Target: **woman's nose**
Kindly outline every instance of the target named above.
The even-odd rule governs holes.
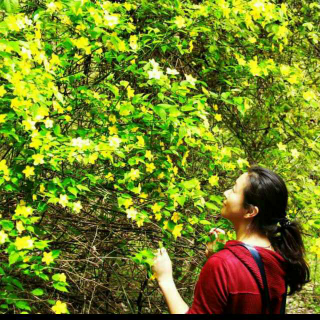
[[[230,190],[228,190],[224,192],[224,195],[227,199],[228,197],[228,195]]]

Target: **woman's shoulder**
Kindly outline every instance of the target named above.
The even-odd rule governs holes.
[[[208,260],[211,263],[215,263],[219,262],[223,264],[228,265],[233,264],[239,260],[237,258],[230,250],[226,249],[222,249],[219,251],[214,253]]]

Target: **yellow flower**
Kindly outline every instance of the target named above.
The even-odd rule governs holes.
[[[5,90],[3,85],[1,86],[0,87],[0,97],[4,96],[4,94],[8,91]]]
[[[215,114],[215,118],[218,122],[222,121],[222,118],[221,114]]]
[[[159,80],[163,74],[163,72],[157,69],[155,69],[148,71],[149,80],[150,79],[155,79]]]
[[[246,61],[243,57],[238,55],[239,54],[235,54],[235,56],[237,60],[239,65],[241,66],[245,66],[246,65]]]
[[[36,130],[35,123],[36,125],[36,122],[31,120],[32,119],[26,119],[28,120],[23,120],[22,123],[25,127],[26,130]]]
[[[154,164],[155,163],[153,163],[148,164],[147,162],[146,167],[146,171],[152,173],[155,169],[156,168]]]
[[[111,28],[115,28],[113,27],[119,23],[119,19],[118,16],[114,15],[110,15],[107,13],[104,17],[106,21],[106,24]]]
[[[134,169],[132,168],[128,175],[131,180],[134,181],[140,177],[140,174],[139,169]]]
[[[32,138],[32,142],[30,143],[30,147],[33,148],[37,149],[42,145],[42,141],[40,139],[36,138]]]
[[[219,177],[215,175],[216,176],[212,176],[209,178],[209,182],[211,186],[215,186],[215,185],[217,186],[218,185]]]
[[[255,37],[251,37],[247,40],[251,43],[252,43],[252,44],[257,42],[257,39]]]
[[[179,16],[178,15],[175,19],[175,21],[174,21],[178,28],[182,28],[185,27],[185,19],[183,17]]]
[[[4,159],[0,161],[0,170],[4,172],[5,175],[8,175],[9,174],[9,170],[7,165],[6,164],[6,160]]]
[[[57,314],[61,314],[68,313],[68,311],[66,303],[62,303],[59,299],[54,306],[53,305],[52,310]]]
[[[153,213],[161,212],[160,211],[162,207],[157,204],[159,203],[155,203],[152,207],[151,206]]]
[[[290,67],[291,66],[285,65],[282,64],[280,67],[280,71],[282,75],[286,77],[287,76],[289,75],[291,70]]]
[[[0,117],[0,123],[4,123],[5,121],[5,119],[7,115],[5,114],[1,114]]]
[[[147,150],[145,156],[149,161],[151,161],[153,157],[153,156],[150,150]]]
[[[59,276],[58,281],[62,282],[66,282],[66,277],[65,273],[61,273],[57,275]]]
[[[112,173],[109,172],[106,176],[105,174],[105,178],[109,181],[114,181],[114,177]]]
[[[91,165],[92,163],[93,165],[98,158],[98,153],[92,153],[94,154],[90,154],[88,158],[88,161]]]
[[[68,203],[68,197],[69,196],[60,194],[59,203],[60,204],[64,207],[66,207],[66,206]]]
[[[40,154],[34,154],[36,155],[32,155],[32,159],[34,160],[34,165],[36,165],[43,164],[44,162],[44,156]]]
[[[176,238],[181,236],[181,232],[183,228],[183,224],[179,224],[175,226],[172,232],[173,236],[174,234],[175,240]]]
[[[21,171],[25,174],[26,178],[27,178],[33,175],[35,175],[34,171],[34,167],[26,166],[25,170]]]
[[[160,179],[160,180],[164,178],[164,176],[165,176],[163,172],[162,172],[158,175],[158,179]]]
[[[291,75],[287,80],[289,83],[293,84],[297,84],[298,82],[298,76],[295,74]]]
[[[140,194],[140,198],[146,199],[148,196],[149,195],[143,192]]]
[[[74,203],[73,204],[73,210],[77,213],[79,213],[81,211],[82,207],[81,203],[82,202],[78,201]]]
[[[48,265],[50,265],[54,260],[53,255],[52,257],[52,252],[46,253],[48,252],[44,252],[43,255],[42,262],[44,262]]]
[[[73,42],[77,48],[82,49],[86,49],[88,47],[89,43],[88,38],[80,37],[82,38],[76,39],[78,40],[73,40]]]
[[[312,90],[309,90],[303,93],[303,98],[307,101],[309,101],[313,99],[316,99],[316,95],[315,94]]]
[[[172,221],[176,223],[178,222],[176,221],[178,221],[180,217],[178,212],[174,212],[171,218]]]
[[[15,246],[16,246],[18,250],[27,249],[32,249],[33,247],[33,240],[29,237],[31,236],[27,236],[20,238],[21,237],[17,237],[15,242]]]
[[[160,221],[162,217],[162,214],[161,213],[157,213],[156,215],[155,213],[155,219],[158,221]]]
[[[139,227],[143,226],[144,222],[143,218],[141,217],[137,219],[136,222],[138,227]]]
[[[7,239],[8,239],[8,235],[2,230],[0,232],[0,244],[4,244]]]
[[[175,69],[167,68],[167,69],[166,73],[170,75],[177,75],[180,73]]]
[[[132,205],[133,203],[132,199],[131,198],[127,198],[124,202],[125,203],[123,203],[126,209]]]
[[[196,81],[198,80],[191,75],[186,74],[185,77],[186,75],[186,81],[190,83],[191,85],[195,85]]]
[[[286,151],[286,145],[282,144],[282,142],[278,143],[277,145],[279,149],[279,150],[284,151]]]
[[[168,229],[168,225],[169,221],[164,221],[164,225],[163,228],[164,230]]]
[[[291,153],[294,158],[298,158],[300,154],[297,150],[298,149],[293,149],[292,148]]]
[[[132,50],[136,50],[138,47],[137,40],[138,42],[138,37],[135,35],[131,35],[129,39],[130,46]]]
[[[33,211],[32,207],[30,207],[23,205],[20,203],[19,205],[18,203],[16,210],[15,209],[15,214],[18,216],[29,217],[27,216],[32,215]]]
[[[21,234],[25,229],[23,223],[20,221],[19,220],[16,224],[16,229],[17,229],[19,234]]]
[[[128,220],[129,219],[133,218],[131,219],[136,220],[136,217],[138,213],[136,209],[132,207],[126,210]]]
[[[260,76],[261,74],[261,69],[258,65],[257,56],[255,56],[254,59],[249,61],[248,64],[250,71],[253,76]]]
[[[109,121],[113,123],[114,124],[117,120],[116,116],[113,114],[112,113],[109,117]]]
[[[45,188],[43,184],[40,185],[40,191],[39,189],[40,193],[43,193],[45,190]]]
[[[135,94],[134,92],[134,88],[133,90],[129,85],[127,89],[127,93],[128,99],[129,99],[133,98]]]

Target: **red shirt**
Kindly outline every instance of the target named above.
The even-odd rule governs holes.
[[[201,271],[194,293],[194,300],[191,307],[186,314],[261,314],[262,310],[262,302],[257,280],[263,289],[263,283],[259,269],[254,259],[249,251],[245,248],[238,245],[242,241],[232,240],[226,243],[223,249],[211,256],[207,261]],[[271,304],[272,313],[279,314],[282,300],[282,296],[285,292],[285,260],[279,253],[254,245],[263,260],[268,285]]]

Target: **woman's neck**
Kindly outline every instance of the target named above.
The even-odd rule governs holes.
[[[271,244],[268,238],[265,236],[257,232],[249,232],[248,229],[248,225],[241,225],[243,226],[239,226],[235,229],[236,233],[236,240],[240,241],[247,244],[254,246],[258,246],[262,247],[271,248]]]

